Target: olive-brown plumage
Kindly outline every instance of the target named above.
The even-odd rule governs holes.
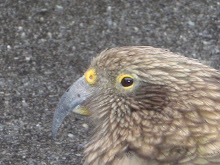
[[[96,82],[89,85],[89,91],[84,100],[80,102],[80,106],[88,110],[95,125],[94,134],[85,149],[85,161],[84,165],[185,165],[220,164],[220,77],[220,73],[216,70],[202,64],[195,60],[178,55],[166,50],[150,47],[141,46],[137,47],[128,47],[116,48],[104,51],[92,60],[89,70],[95,69]],[[124,87],[123,76],[130,77],[128,87]],[[54,120],[58,117],[56,114]]]

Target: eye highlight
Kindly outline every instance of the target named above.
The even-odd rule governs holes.
[[[93,67],[92,69],[87,70],[84,75],[85,75],[85,78],[88,83],[88,84],[93,85],[97,82],[97,76],[96,71]]]
[[[134,82],[133,77],[129,75],[122,75],[119,79],[119,81],[124,88],[131,88],[134,84],[133,85]]]

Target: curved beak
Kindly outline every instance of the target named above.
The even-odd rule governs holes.
[[[92,92],[93,91],[91,86],[87,83],[84,76],[83,76],[74,83],[69,88],[64,94],[61,98],[56,109],[53,119],[52,134],[52,135],[54,138],[56,134],[65,117],[69,114],[69,112],[73,111],[73,112],[85,115],[89,115],[89,112],[86,110],[81,108],[80,105],[81,104],[90,96],[91,96]]]

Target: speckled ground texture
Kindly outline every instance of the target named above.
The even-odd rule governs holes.
[[[186,56],[196,58],[220,70],[220,2],[216,0],[180,0],[167,1],[163,0],[128,0],[124,1],[98,0],[87,1],[75,0],[37,0],[0,0],[0,165],[62,165],[66,164],[77,165],[82,164],[83,146],[87,142],[91,126],[85,117],[73,114],[69,115],[61,126],[56,139],[51,138],[51,129],[53,114],[59,98],[68,87],[72,83],[81,76],[88,66],[91,59],[103,49],[119,46],[132,45],[148,45],[166,48]]]

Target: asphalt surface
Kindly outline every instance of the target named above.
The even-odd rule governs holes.
[[[220,2],[216,0],[148,0],[129,0],[125,1],[115,0],[92,0],[88,1],[76,0],[6,0],[0,0],[0,165],[62,165],[67,164],[80,165],[83,155],[83,146],[88,141],[89,131],[91,127],[85,117],[72,114],[67,117],[54,140],[51,136],[52,119],[54,111],[60,97],[68,87],[72,83],[81,76],[88,66],[91,59],[103,49],[119,46],[132,45],[150,45],[156,47],[162,47],[189,57],[195,58],[220,70]]]

